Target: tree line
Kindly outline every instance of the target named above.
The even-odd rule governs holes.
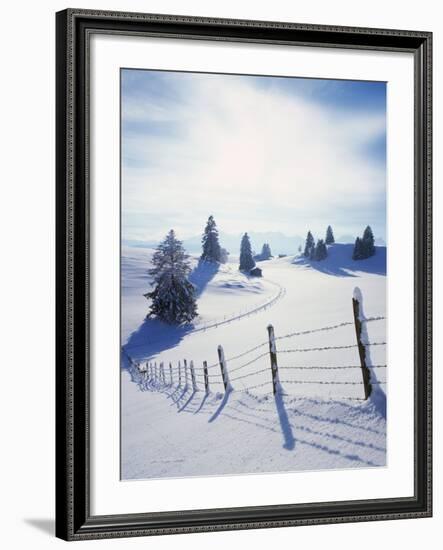
[[[310,230],[308,231],[303,252],[303,256],[311,260],[318,261],[324,260],[328,254],[327,245],[335,244],[335,240],[332,228],[330,225],[327,227],[325,239],[318,239],[316,243]],[[373,232],[369,224],[365,229],[362,236],[356,238],[352,255],[352,260],[360,260],[368,258],[374,255],[376,251]]]
[[[170,324],[190,323],[197,315],[196,289],[189,279],[191,269],[189,256],[185,251],[183,244],[176,236],[172,228],[163,241],[158,245],[152,258],[152,267],[148,272],[151,277],[154,289],[143,296],[151,301],[150,310],[148,317],[154,316]],[[216,223],[212,214],[208,219],[202,237],[202,252],[199,262],[223,263],[227,262],[229,254],[227,250],[221,247]],[[255,267],[255,262],[249,237],[246,232],[241,239],[239,270],[249,274]],[[268,244],[264,248],[265,253],[270,255],[270,248]]]
[[[148,317],[154,316],[170,324],[190,323],[197,315],[196,288],[189,279],[191,269],[189,256],[172,228],[162,242],[158,245],[152,258],[152,267],[148,272],[152,278],[153,290],[144,296],[151,301]],[[209,262],[217,264],[227,263],[229,252],[220,246],[218,229],[214,218],[211,214],[208,219],[202,237],[202,253],[198,262]],[[241,239],[240,247],[239,270],[247,274],[253,274],[256,267],[256,261],[267,260],[272,258],[270,243],[264,243],[260,254],[254,256],[249,236],[245,232]],[[327,246],[335,243],[332,227],[328,225],[324,239],[315,240],[311,232],[307,233],[303,255],[311,260],[318,261],[324,260],[328,254]],[[374,236],[371,227],[367,226],[361,238],[357,237],[354,247],[352,258],[356,260],[367,258],[375,254]]]
[[[308,231],[306,239],[305,244],[303,255],[311,260],[320,261],[325,259],[328,255],[327,246],[335,243],[335,240],[332,228],[329,224],[326,231],[325,239],[318,239],[317,244],[310,230]]]

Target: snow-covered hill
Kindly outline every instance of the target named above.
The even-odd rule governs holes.
[[[154,319],[145,319],[149,304],[143,296],[149,289],[147,271],[152,250],[124,248],[122,259],[122,341],[125,350],[122,373],[122,475],[124,479],[313,469],[380,466],[385,464],[386,386],[386,328],[384,319],[386,306],[386,249],[378,246],[375,257],[352,262],[352,245],[337,244],[330,247],[328,258],[321,262],[309,262],[301,258],[288,257],[260,262],[264,278],[249,278],[239,272],[235,263],[223,265],[217,270],[207,264],[198,266],[196,259],[191,279],[197,287],[199,316],[192,327],[170,327]],[[368,361],[372,366],[373,398],[363,402],[362,378],[353,321],[352,298],[355,287],[360,288],[363,298],[363,316],[371,321],[363,325]],[[270,323],[274,326],[280,378],[284,394],[273,397],[267,327]],[[165,383],[146,381],[134,374],[127,357],[135,364],[162,363],[166,366]],[[225,394],[219,367],[217,348],[223,346],[233,392]],[[198,391],[193,391],[191,382],[184,388],[183,360],[194,363]],[[210,394],[205,394],[203,381],[203,360],[209,365]],[[183,384],[178,388],[178,365],[180,360]],[[169,362],[173,368],[172,385],[169,376]]]

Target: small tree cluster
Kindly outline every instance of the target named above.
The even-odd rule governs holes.
[[[155,316],[170,324],[180,324],[190,322],[197,314],[195,287],[188,279],[190,268],[189,261],[181,242],[175,237],[175,232],[171,229],[165,239],[157,247],[152,259],[153,268],[149,270],[155,286],[153,291],[145,294],[146,298],[152,300],[148,316]]]
[[[205,261],[214,262],[220,262],[221,258],[221,248],[219,242],[219,238],[217,226],[213,216],[211,215],[208,219],[204,232],[202,239],[202,244],[203,252],[202,250],[201,260]]]
[[[262,249],[261,253],[255,256],[254,258],[259,261],[266,260],[267,260],[273,257],[272,256],[270,245],[268,243],[264,243]]]
[[[328,254],[327,249],[327,247],[324,240],[323,239],[319,239],[315,247],[312,252],[311,259],[317,261],[325,260]]]
[[[362,237],[357,237],[355,242],[352,259],[355,260],[359,260],[368,258],[374,255],[376,251],[375,244],[374,236],[371,227],[367,226],[364,232]]]
[[[243,236],[241,241],[240,254],[239,270],[241,271],[248,272],[255,267],[255,262],[253,258],[252,250],[250,241],[249,237],[246,232]]]
[[[324,239],[318,239],[317,244],[310,230],[308,232],[305,244],[304,255],[308,259],[318,261],[324,260],[328,254],[326,243]],[[333,240],[332,230],[329,225],[330,232]],[[328,230],[327,233],[328,236]]]
[[[261,255],[263,259],[268,259],[272,258],[272,255],[270,246],[268,243],[264,243],[262,249]]]

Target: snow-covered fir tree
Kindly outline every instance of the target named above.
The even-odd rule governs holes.
[[[328,255],[327,251],[327,247],[323,239],[319,239],[313,251],[311,260],[312,259],[316,261],[320,261],[326,259],[327,255]]]
[[[246,232],[243,236],[241,241],[240,254],[239,270],[241,271],[248,272],[255,267],[255,261],[254,261],[249,237]]]
[[[312,234],[311,231],[308,231],[305,244],[304,252],[304,256],[310,258],[312,254],[313,250],[315,246],[315,242]]]
[[[332,228],[329,224],[326,231],[325,243],[326,245],[330,245],[335,243],[334,235],[333,234]]]
[[[203,251],[201,256],[201,260],[213,262],[220,262],[221,248],[219,242],[219,238],[217,226],[213,216],[211,215],[208,219],[204,232],[202,239],[202,245]]]
[[[373,233],[371,227],[368,225],[365,229],[363,235],[362,242],[363,240],[364,253],[366,258],[370,257],[374,255],[376,250],[375,247],[375,241]]]
[[[354,260],[360,260],[365,258],[362,240],[360,237],[357,237],[354,246],[352,258]]]
[[[355,260],[359,260],[368,258],[374,255],[376,251],[374,235],[370,226],[367,226],[364,231],[362,239],[358,236],[355,242],[353,254],[352,258]]]
[[[175,237],[175,232],[171,229],[165,239],[157,247],[152,259],[153,268],[149,270],[149,274],[153,279],[155,289],[144,296],[151,301],[149,316],[155,316],[170,324],[180,324],[190,322],[197,314],[195,287],[188,279],[190,270],[189,257],[185,252],[181,242]]]

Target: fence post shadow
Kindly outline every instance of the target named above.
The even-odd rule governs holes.
[[[205,393],[201,402],[198,408],[193,414],[198,414],[203,407],[207,399],[209,394],[207,393]]]
[[[196,390],[192,390],[192,391],[189,397],[185,403],[180,407],[179,407],[177,412],[181,412],[186,409],[186,407],[190,404],[194,397],[196,393]]]
[[[283,448],[289,450],[293,450],[295,447],[295,439],[285,406],[284,404],[282,392],[278,391],[274,394],[275,403],[278,416],[284,440]]]
[[[208,421],[208,423],[210,423],[217,419],[226,405],[233,390],[231,389],[227,389],[224,394],[222,401],[217,409]]]

